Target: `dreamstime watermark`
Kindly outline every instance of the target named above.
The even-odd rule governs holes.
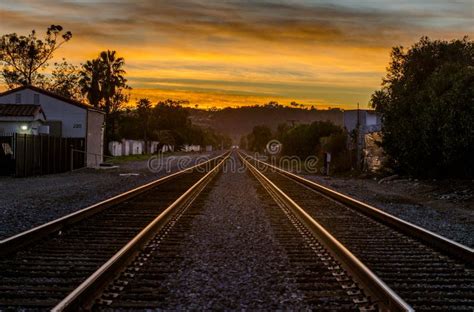
[[[266,152],[271,155],[277,155],[281,152],[282,148],[282,143],[277,140],[270,140],[266,145]]]
[[[324,168],[319,169],[320,166],[318,157],[314,156],[310,156],[303,159],[297,156],[292,156],[280,155],[284,146],[277,140],[271,140],[266,145],[265,152],[250,154],[242,151],[241,155],[243,156],[260,171],[275,170],[275,167],[287,170],[297,174],[302,173],[314,174],[320,172],[324,173]],[[151,156],[148,160],[148,169],[153,173],[169,173],[184,170],[192,167],[198,172],[205,173],[215,166],[217,160],[212,160],[209,155],[185,155],[177,156],[173,155],[169,156],[161,153]],[[242,162],[236,152],[235,149],[222,168],[223,172],[245,172],[247,169]]]
[[[319,161],[318,157],[314,156],[309,156],[303,159],[297,156],[280,155],[283,148],[283,144],[277,140],[270,140],[266,145],[266,149],[264,155],[255,155],[253,156],[265,164],[257,163],[255,163],[259,165],[258,170],[264,170],[269,168],[265,165],[269,164],[275,167],[284,169],[296,173],[308,173],[313,174],[318,173]]]

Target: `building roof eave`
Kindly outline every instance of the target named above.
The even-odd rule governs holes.
[[[105,113],[105,112],[90,105],[77,101],[71,99],[57,94],[50,91],[39,88],[32,85],[27,85],[19,87],[0,93],[0,97],[24,90],[29,89],[34,91],[59,100],[72,105],[85,109],[102,113],[106,114]]]

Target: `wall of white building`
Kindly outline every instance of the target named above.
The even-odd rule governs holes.
[[[357,126],[357,123],[360,122],[361,131],[365,131],[370,129],[369,133],[370,132],[377,128],[380,128],[381,124],[381,120],[379,116],[373,111],[367,110],[345,110],[344,113],[344,126],[347,130],[349,132],[353,131]]]
[[[379,122],[378,118],[376,114],[371,112],[367,112],[366,117],[366,125],[369,126],[377,125]]]
[[[87,111],[87,126],[84,127],[88,130],[86,141],[87,153],[86,160],[87,166],[96,166],[100,164],[103,160],[103,154],[104,146],[103,148],[104,126],[104,114],[94,111]]]
[[[25,89],[16,92],[0,96],[0,103],[5,104],[32,104],[41,105],[47,121],[62,121],[62,137],[79,138],[86,138],[87,116],[87,109],[76,106],[62,101],[53,97],[35,91],[30,89]],[[18,95],[21,99],[21,103],[17,103]]]
[[[0,135],[5,134],[19,133],[22,134],[30,134],[37,135],[39,132],[40,127],[42,126],[42,122],[37,120],[35,121],[0,121]],[[22,126],[26,126],[27,128],[26,130],[22,129]]]

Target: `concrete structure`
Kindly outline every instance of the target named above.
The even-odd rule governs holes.
[[[163,153],[168,152],[174,152],[174,145],[163,145],[161,149],[162,154]]]
[[[44,113],[40,105],[22,105],[4,104],[0,104],[0,136],[14,133],[29,134],[36,135],[40,133],[49,133],[49,127],[44,125],[46,118]]]
[[[145,150],[144,147],[146,142],[138,140],[130,140],[124,139],[120,142],[116,141],[109,142],[109,151],[112,156],[125,156],[130,155],[143,154]],[[168,145],[164,145],[160,147],[160,143],[157,141],[148,141],[148,149],[149,153],[153,154],[161,152],[174,152],[174,146]]]
[[[115,156],[122,156],[123,148],[122,143],[117,141],[111,141],[113,142],[109,142],[108,150],[109,150],[110,155]]]
[[[182,150],[185,152],[200,152],[201,150],[201,146],[197,145],[191,145],[185,144],[187,145],[184,145]]]
[[[148,151],[150,154],[154,154],[158,152],[159,146],[159,142],[155,141],[149,141],[148,144]]]
[[[121,143],[122,147],[122,151],[121,156],[136,155],[143,154],[144,150],[144,143],[143,141],[135,140],[130,140],[122,139]]]
[[[132,155],[139,155],[143,154],[144,148],[143,150],[144,143],[141,141],[130,140],[130,151]]]
[[[45,115],[45,119],[42,124],[49,127],[49,135],[56,136],[67,138],[84,138],[86,142],[86,164],[89,166],[94,166],[101,162],[103,157],[103,142],[104,120],[104,113],[90,106],[58,95],[42,89],[32,86],[25,86],[0,93],[0,104],[21,105],[25,105],[29,106],[34,105],[39,106]]]

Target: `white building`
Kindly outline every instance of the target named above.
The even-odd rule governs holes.
[[[350,132],[356,129],[358,122],[359,124],[361,133],[369,133],[379,131],[381,130],[381,119],[379,115],[373,110],[361,110],[354,109],[356,110],[345,110],[343,114],[343,126]]]
[[[4,104],[0,104],[0,135],[5,134],[11,134],[15,133],[30,134],[36,135],[40,133],[48,131],[48,127],[44,125],[46,118],[41,106],[37,105],[24,105]]]
[[[45,119],[41,121],[43,126],[49,126],[49,135],[69,138],[84,138],[86,143],[87,166],[93,166],[102,161],[103,155],[104,115],[102,111],[96,109],[89,105],[66,98],[34,86],[24,86],[0,93],[0,104],[18,105],[22,105],[26,107],[39,106]],[[17,129],[13,132],[20,133],[27,133],[36,134],[40,130],[34,131],[27,127],[32,127],[34,123],[25,123],[25,120],[17,120],[5,127],[0,126],[0,132],[8,132],[8,130]],[[44,132],[48,132],[46,127],[44,127]]]

